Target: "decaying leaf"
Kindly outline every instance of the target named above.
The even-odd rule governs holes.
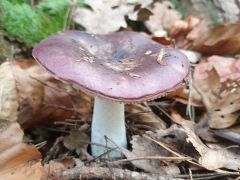
[[[175,21],[173,25],[170,30],[170,37],[174,38],[176,42],[176,44],[178,48],[187,49],[189,50],[189,48],[194,40],[195,40],[202,37],[200,36],[206,31],[208,26],[207,25],[206,21],[198,17],[194,16],[190,16],[185,19],[186,20],[181,20]]]
[[[222,148],[210,148],[202,142],[200,138],[196,135],[195,131],[195,127],[193,123],[193,122],[185,120],[178,114],[174,112],[172,115],[172,119],[183,127],[183,129],[187,136],[188,136],[187,141],[190,141],[201,156],[199,159],[199,163],[204,167],[209,170],[215,170],[221,168],[226,168],[234,170],[239,170],[240,166],[239,162],[240,158],[240,155],[232,153],[232,152],[226,149]]]
[[[239,112],[240,108],[240,98],[239,82],[237,81],[227,81],[223,83],[220,82],[220,78],[218,74],[215,69],[211,69],[210,71],[207,71],[207,78],[205,79],[197,79],[195,78],[194,86],[199,93],[202,97],[202,100],[207,110],[209,127],[214,128],[225,128],[230,126],[234,124],[237,120],[240,114]]]
[[[10,173],[15,171],[20,167],[24,166],[28,166],[31,164],[28,162],[35,162],[39,161],[41,156],[37,149],[36,149],[34,145],[27,144],[23,143],[23,132],[17,122],[10,122],[6,120],[1,120],[0,123],[0,139],[1,143],[0,150],[0,176],[6,173]]]
[[[207,78],[208,74],[207,72],[213,68],[214,67],[220,77],[220,81],[223,82],[227,80],[227,79],[234,80],[238,80],[240,77],[240,70],[239,66],[240,62],[240,59],[236,59],[231,57],[226,57],[214,55],[209,57],[208,57],[205,62],[201,62],[200,64],[196,66],[194,73],[194,78],[197,79],[203,79]]]
[[[81,8],[76,9],[74,17],[75,22],[80,24],[85,28],[87,32],[99,34],[105,34],[119,30],[121,26],[122,27],[126,28],[127,24],[125,20],[125,16],[129,15],[131,20],[137,20],[138,18],[138,12],[133,12],[136,4],[137,3],[141,5],[141,9],[145,7],[153,1],[151,0],[146,1],[140,0],[133,1],[125,0],[104,1],[102,0],[85,0],[85,3],[90,6],[92,10]]]
[[[179,88],[175,91],[168,94],[167,96],[175,99],[175,100],[184,104],[188,104],[189,102],[189,89],[184,88],[186,87],[182,87],[180,88]],[[190,100],[191,106],[200,107],[204,106],[203,105],[201,96],[199,95],[195,89],[192,89],[192,96]]]
[[[70,117],[75,114],[80,113],[86,115],[90,113],[91,109],[91,98],[78,92],[76,95],[70,92],[70,87],[62,82],[57,80],[34,61],[13,61],[11,62],[6,62],[0,66],[1,75],[0,88],[1,99],[0,114],[0,118],[12,121],[18,121],[24,127],[28,127],[38,123],[47,122],[60,121]],[[80,104],[84,102],[84,106]]]
[[[63,164],[52,161],[48,164],[42,165],[40,161],[41,155],[34,145],[30,144],[23,143],[23,132],[17,122],[12,122],[5,120],[0,120],[0,139],[1,143],[0,150],[0,179],[9,180],[13,180],[17,179],[22,180],[31,180],[54,179],[58,179],[61,171],[65,170]]]
[[[185,34],[189,32],[201,22],[201,18],[194,16],[190,16],[188,17],[184,20],[179,20],[175,21],[170,30],[170,36],[172,37],[176,37],[180,35],[181,34]]]
[[[148,130],[153,130],[160,129],[160,128],[164,129],[166,126],[165,122],[158,117],[158,116],[154,114],[150,108],[141,104],[126,104],[125,106],[126,120],[128,124],[130,129],[136,127],[134,128]]]
[[[167,151],[155,143],[152,142],[142,137],[138,136],[134,136],[131,138],[133,138],[131,142],[133,150],[131,152],[125,149],[122,149],[122,151],[127,158],[130,159],[134,158],[151,156],[160,157],[169,157],[171,154]],[[177,166],[172,163],[165,161],[164,162],[159,160],[139,160],[137,161],[132,161],[133,164],[137,167],[146,171],[147,172],[155,173],[159,173],[163,175],[175,175],[180,173],[180,172]],[[165,164],[169,164],[166,167]]]
[[[219,25],[212,28],[207,31],[201,35],[201,38],[197,38],[194,42],[192,48],[194,50],[207,54],[215,54],[224,55],[239,54],[240,52],[240,24],[226,24],[222,25]]]
[[[64,137],[63,142],[64,146],[70,150],[71,151],[76,151],[77,154],[80,155],[80,159],[92,159],[92,157],[88,154],[87,149],[88,145],[90,141],[90,139],[88,135],[83,131],[78,129],[72,129],[69,135]]]
[[[5,119],[13,122],[17,120],[18,110],[19,106],[18,101],[18,97],[17,92],[14,75],[13,74],[11,70],[11,64],[9,63],[3,63],[0,68],[0,117],[1,119]]]
[[[161,31],[169,30],[174,23],[176,21],[181,19],[181,15],[174,9],[172,4],[168,1],[163,1],[162,3],[158,2],[157,2],[154,4],[152,9],[150,9],[154,15],[150,16],[149,20],[145,22],[146,25],[150,32],[151,32],[156,35]]]
[[[1,120],[0,125],[0,139],[1,143],[0,152],[0,178],[3,179],[38,179],[39,173],[37,169],[41,168],[41,164],[37,164],[40,160],[41,156],[37,149],[36,149],[34,145],[29,144],[25,144],[23,141],[23,132],[17,122],[10,122],[5,120]]]

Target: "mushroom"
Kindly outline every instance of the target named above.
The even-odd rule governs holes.
[[[115,146],[127,147],[127,142],[124,113],[124,103],[137,103],[151,100],[163,96],[167,93],[172,91],[184,82],[189,70],[189,62],[185,55],[173,48],[165,46],[153,41],[139,33],[133,32],[117,32],[105,35],[96,35],[78,31],[68,31],[58,33],[49,37],[38,44],[33,50],[33,55],[40,64],[60,79],[77,86],[80,90],[92,95],[95,97],[91,133],[91,142],[106,146],[113,149]],[[106,152],[107,148],[91,144],[92,155],[96,157]],[[113,151],[108,154],[110,158],[121,158],[121,153],[117,151]]]

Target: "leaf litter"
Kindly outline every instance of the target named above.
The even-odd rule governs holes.
[[[125,111],[129,145],[128,149],[117,148],[125,157],[120,160],[105,159],[101,157],[93,158],[89,147],[91,143],[90,136],[91,117],[93,104],[93,99],[89,96],[80,92],[70,85],[58,80],[43,69],[35,61],[17,60],[5,62],[0,67],[0,138],[1,142],[0,153],[0,179],[115,179],[215,179],[220,177],[224,179],[239,178],[240,160],[239,148],[240,140],[239,115],[240,109],[239,88],[240,82],[238,30],[239,24],[227,24],[210,27],[202,17],[190,16],[182,20],[180,13],[175,10],[172,4],[166,1],[156,2],[150,1],[135,1],[131,3],[127,1],[84,1],[91,9],[77,8],[74,13],[73,20],[88,32],[93,33],[105,34],[123,29],[132,30],[136,27],[128,22],[141,23],[145,30],[155,42],[164,43],[168,46],[176,46],[188,57],[192,65],[192,81],[164,97],[151,102],[126,105]],[[160,51],[158,58],[161,64],[164,54]],[[142,78],[135,74],[128,74],[134,78]],[[152,55],[151,51],[146,51],[145,55]],[[190,107],[192,115],[186,114]],[[93,59],[85,59],[91,63]]]

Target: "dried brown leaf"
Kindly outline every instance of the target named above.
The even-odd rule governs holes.
[[[88,145],[90,141],[90,139],[88,135],[84,132],[78,129],[72,129],[69,135],[64,137],[63,142],[64,146],[70,150],[71,151],[76,151],[77,154],[80,155],[80,159],[92,159],[92,157],[88,154],[87,149]]]
[[[15,79],[12,73],[11,68],[11,64],[9,63],[3,63],[0,67],[0,117],[1,119],[5,119],[13,122],[17,120],[18,118],[18,107],[19,109],[18,97],[15,83]]]
[[[150,16],[149,20],[145,22],[145,24],[149,30],[151,32],[154,34],[158,33],[160,31],[169,30],[171,27],[175,22],[176,21],[181,19],[181,15],[174,9],[172,4],[168,1],[163,1],[162,3],[158,2],[157,2],[154,4],[152,9],[150,9],[154,15]]]
[[[91,111],[92,104],[91,103],[91,98],[79,92],[77,94],[73,94],[70,86],[56,79],[34,61],[28,61],[20,61],[6,62],[0,66],[0,71],[2,77],[0,83],[1,105],[0,118],[12,121],[18,121],[24,128],[45,122],[50,123],[54,121],[62,121],[70,117],[79,113],[87,119]]]
[[[185,19],[187,20],[179,20],[175,21],[170,30],[170,36],[172,37],[176,37],[182,34],[185,34],[189,32],[201,22],[201,18],[194,16],[190,16]]]
[[[134,136],[131,138],[133,138],[131,142],[133,150],[131,152],[125,149],[122,149],[122,151],[127,158],[130,159],[141,157],[151,156],[160,157],[166,157],[171,155],[170,153],[155,143],[144,138],[139,136]],[[178,168],[175,164],[171,163],[166,163],[169,165],[165,166],[166,162],[164,163],[159,160],[139,160],[137,161],[132,161],[132,165],[133,164],[137,167],[146,171],[146,172],[157,173],[164,175],[169,174],[167,175],[179,174],[180,172]]]
[[[201,156],[199,159],[199,163],[204,167],[209,170],[215,170],[221,168],[226,168],[234,170],[238,170],[240,166],[239,162],[240,158],[240,156],[231,152],[226,149],[220,148],[210,148],[203,143],[200,138],[196,135],[195,131],[195,127],[193,122],[185,120],[178,114],[174,112],[173,114],[172,112],[172,117],[174,121],[182,126],[187,136],[188,136],[187,141],[190,141]]]
[[[16,180],[14,179],[28,180],[58,179],[61,171],[65,168],[61,163],[51,162],[43,166],[40,161],[41,155],[34,145],[30,144],[23,143],[23,132],[20,127],[18,123],[14,122],[10,122],[6,120],[0,120],[0,139],[1,143],[0,150],[0,179],[9,180]]]
[[[201,38],[201,35],[205,32],[207,28],[207,24],[205,21],[198,17],[194,16],[190,16],[183,20],[179,20],[175,22],[171,28],[170,33],[170,37],[174,38],[179,49],[180,48],[185,49],[189,49],[193,41],[199,38]]]
[[[29,168],[31,165],[31,163],[34,163],[40,160],[41,155],[35,147],[34,145],[27,144],[23,143],[23,132],[17,122],[10,122],[5,120],[1,120],[0,123],[0,139],[1,143],[0,152],[0,177],[1,179],[5,179],[5,178],[2,177],[9,177],[7,179],[14,179],[13,177],[17,178],[18,180],[18,176],[14,176],[16,172],[17,172],[19,168],[25,167]]]
[[[206,71],[207,73],[207,78],[204,79],[197,79],[197,77],[201,77],[202,78],[202,76],[195,76],[194,86],[199,93],[202,97],[202,100],[207,110],[208,117],[209,121],[208,122],[210,127],[213,128],[225,128],[230,126],[234,124],[239,116],[240,104],[240,100],[239,96],[240,90],[240,86],[238,82],[232,81],[227,81],[224,83],[220,83],[220,78],[218,74],[215,69],[211,69],[210,71]]]
[[[176,90],[168,94],[167,97],[174,98],[175,100],[184,104],[188,104],[189,102],[189,89],[188,89],[185,87],[181,87]],[[202,100],[202,98],[197,91],[194,88],[190,90],[192,91],[191,94],[191,106],[200,107],[204,106],[203,105]]]
[[[146,127],[145,131],[146,130],[157,130],[155,129],[165,128],[166,126],[165,122],[158,117],[158,116],[154,114],[150,108],[141,104],[127,104],[125,105],[126,121],[130,123],[129,124],[130,128],[135,126],[140,128],[141,125],[145,127]],[[148,126],[150,128],[148,129],[147,129]]]
[[[223,25],[219,25],[212,28],[207,31],[203,34],[202,33],[201,38],[198,38],[193,42],[192,49],[206,54],[218,54],[223,55],[223,54],[227,55],[234,54],[239,54],[240,52],[240,24],[225,24]]]
[[[85,0],[85,3],[93,9],[91,10],[84,8],[77,8],[74,15],[74,21],[77,23],[81,24],[88,32],[93,33],[100,34],[104,34],[116,31],[120,29],[120,27],[126,28],[127,24],[125,18],[128,15],[130,19],[134,20],[138,20],[140,17],[142,21],[145,17],[150,15],[148,10],[143,10],[146,6],[152,2],[152,0],[144,1],[141,0],[135,1],[131,3],[130,4],[128,0],[115,1],[89,0]],[[145,11],[141,14],[140,10],[136,11],[134,11],[134,10],[136,3],[140,4],[143,11]]]
[[[238,80],[240,77],[240,67],[239,69],[240,60],[234,58],[228,57],[226,57],[214,55],[209,57],[206,60],[206,62],[202,62],[197,66],[196,67],[194,73],[194,78],[197,79],[203,79],[207,78],[208,74],[206,73],[214,67],[220,77],[221,82],[223,82],[227,80],[227,79],[234,80]]]

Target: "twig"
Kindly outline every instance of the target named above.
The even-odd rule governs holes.
[[[189,167],[189,175],[191,180],[193,180],[192,173],[191,169]]]
[[[195,180],[201,180],[216,179],[218,177],[223,177],[228,175],[229,174],[217,173],[219,172],[216,172],[212,173],[208,173],[196,174],[192,174],[192,178]],[[189,174],[181,174],[179,175],[174,175],[175,178],[181,178],[188,179],[190,178]]]
[[[129,117],[143,114],[154,113],[151,111],[141,111],[143,112],[131,113],[125,116],[125,118],[129,118]]]
[[[172,117],[160,106],[156,104],[154,103],[156,102],[151,103],[165,115],[170,119],[172,120]]]
[[[55,156],[59,151],[59,144],[63,142],[63,137],[61,136],[59,137],[55,140],[55,141],[53,145],[48,152],[46,157],[44,158],[43,162],[45,163],[47,162]]]
[[[169,157],[153,156],[144,156],[146,157],[142,157],[132,158],[124,159],[108,162],[111,163],[119,163],[131,161],[142,160],[158,160],[165,161],[182,160],[188,160],[193,158],[185,157]]]
[[[186,112],[187,110],[186,114],[189,115],[191,121],[195,122],[195,110],[193,106],[192,105],[192,100],[193,84],[192,78],[192,74],[190,71],[188,78],[188,84],[189,88],[188,101],[187,108]]]
[[[183,157],[181,154],[174,151],[169,148],[165,145],[164,144],[164,143],[157,141],[154,139],[153,139],[150,137],[146,135],[143,135],[143,137],[147,138],[147,139],[152,141],[156,143],[164,148],[173,154],[179,157]],[[197,166],[202,167],[201,165],[191,160],[185,160],[188,161],[190,163],[191,163]]]
[[[63,171],[61,175],[61,178],[72,179],[76,178],[83,179],[119,179],[130,180],[149,179],[154,179],[165,180],[169,179],[176,180],[180,178],[174,178],[169,176],[165,176],[158,174],[138,172],[128,170],[124,170],[119,168],[112,168],[112,170],[114,174],[113,175],[109,169],[110,168],[98,167],[89,167],[85,166],[77,167],[78,166],[74,167],[74,168]]]
[[[72,108],[69,108],[65,106],[61,106],[56,104],[48,104],[43,102],[42,105],[46,105],[44,106],[52,108],[60,109],[71,112],[78,112]]]
[[[36,149],[40,149],[41,148],[47,144],[47,141],[44,141],[35,145]]]

